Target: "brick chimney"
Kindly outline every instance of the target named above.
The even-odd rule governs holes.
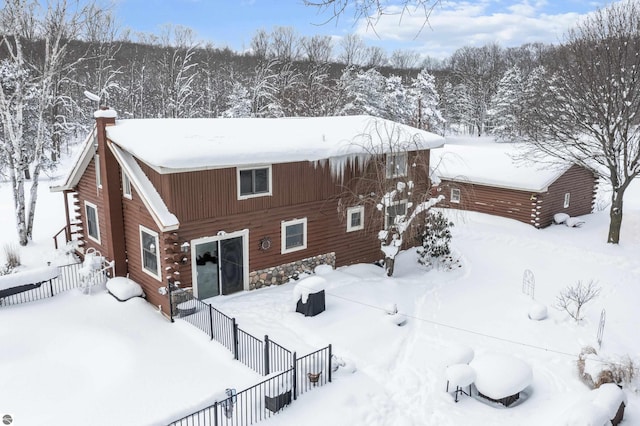
[[[120,181],[120,167],[112,152],[108,147],[109,142],[106,135],[106,127],[116,125],[117,112],[102,105],[94,114],[96,121],[97,139],[98,143],[97,152],[99,154],[102,189],[101,194],[105,224],[106,241],[101,242],[106,251],[103,255],[115,262],[115,276],[126,276],[127,272],[126,249],[124,231],[122,196]]]

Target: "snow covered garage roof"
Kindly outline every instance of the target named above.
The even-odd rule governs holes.
[[[536,192],[546,192],[549,186],[570,168],[570,164],[554,166],[532,162],[515,161],[514,156],[521,155],[519,144],[511,143],[496,143],[492,137],[446,137],[446,144],[443,149],[432,151],[430,163],[436,174],[440,179],[484,185],[502,188]]]
[[[367,154],[366,147],[375,146],[377,152],[383,152],[389,145],[389,136],[393,131],[393,137],[403,141],[411,141],[417,150],[442,147],[445,139],[432,133],[371,116],[353,116],[273,118],[156,119],[141,119],[121,120],[106,129],[108,138],[123,149],[161,173],[170,173],[256,164],[302,161],[316,161],[331,158]]]

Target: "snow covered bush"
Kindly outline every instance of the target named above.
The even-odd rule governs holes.
[[[451,254],[450,243],[452,236],[450,229],[454,224],[446,218],[442,212],[432,212],[426,216],[424,228],[421,233],[421,247],[418,248],[418,262],[429,269],[438,266],[443,267],[446,271],[461,266],[458,259],[453,258]]]
[[[638,370],[637,363],[629,355],[619,356],[611,356],[599,355],[595,349],[591,346],[587,346],[582,348],[581,352],[578,357],[577,364],[580,379],[591,389],[596,389],[606,383],[613,383],[635,388],[637,384],[635,380],[638,376]]]
[[[566,311],[576,322],[582,321],[581,311],[585,304],[598,296],[600,292],[600,289],[595,281],[591,280],[586,285],[581,282],[583,281],[578,281],[576,285],[567,287],[557,296],[556,305],[558,309]]]

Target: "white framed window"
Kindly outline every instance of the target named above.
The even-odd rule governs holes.
[[[125,198],[132,199],[132,191],[131,182],[127,174],[123,171],[122,172],[122,187],[123,195]]]
[[[459,188],[452,188],[451,191],[450,198],[450,202],[453,203],[460,203],[461,197],[461,192]]]
[[[100,162],[100,156],[99,154],[95,154],[94,159],[94,165],[96,177],[96,184],[98,188],[102,188],[102,180]]]
[[[407,174],[407,152],[402,152],[404,153],[387,154],[386,159],[386,177],[390,178],[406,176]]]
[[[393,203],[393,204],[386,207],[385,214],[385,228],[387,229],[396,222],[396,218],[399,216],[403,216],[407,214],[407,206],[408,200],[402,200]]]
[[[350,232],[364,229],[364,206],[355,206],[347,209],[347,232]]]
[[[287,221],[283,221],[281,224],[281,253],[283,254],[305,249],[307,246],[307,218],[297,219]]]
[[[160,273],[160,257],[159,255],[160,251],[158,233],[141,225],[139,226],[140,232],[141,261],[143,273],[144,272],[148,274],[161,281],[162,281]]]
[[[264,166],[248,168],[237,168],[238,199],[244,199],[261,196],[268,196],[272,194],[272,186],[271,181],[272,169],[270,165],[268,166]]]
[[[87,237],[93,240],[98,243],[100,243],[100,235],[98,213],[97,207],[95,204],[85,201],[85,211],[86,221]]]
[[[564,196],[564,201],[563,206],[564,208],[568,208],[570,204],[570,193],[565,193]]]

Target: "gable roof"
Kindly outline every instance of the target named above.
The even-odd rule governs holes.
[[[301,161],[316,161],[339,157],[363,155],[371,152],[372,146],[376,153],[388,151],[390,135],[394,140],[409,141],[417,149],[441,148],[445,139],[432,133],[409,126],[370,116],[355,116],[268,118],[157,119],[142,119],[120,120],[113,126],[106,127],[107,137],[121,148],[160,173],[170,173],[249,165]]]
[[[518,190],[536,192],[547,192],[549,186],[567,171],[571,167],[569,163],[561,165],[537,164],[531,161],[525,162],[514,158],[521,155],[520,144],[514,143],[498,143],[491,137],[447,137],[445,147],[439,150],[433,151],[431,155],[431,166],[440,179]]]

